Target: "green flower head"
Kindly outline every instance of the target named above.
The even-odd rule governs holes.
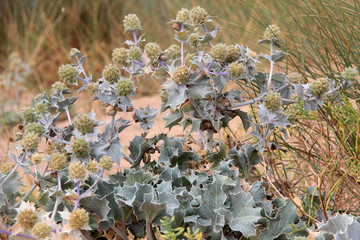
[[[110,156],[106,156],[106,155],[104,156],[100,159],[99,166],[104,169],[107,170],[111,170],[112,166],[113,166],[113,162],[111,157]]]
[[[122,79],[124,80],[120,80],[116,85],[116,90],[119,96],[128,96],[133,92],[134,86],[131,80],[127,79]]]
[[[128,61],[127,63],[128,55],[128,49],[124,48],[117,48],[113,50],[112,55],[112,61],[117,64],[121,66],[128,66]]]
[[[265,106],[270,112],[274,112],[280,109],[281,105],[281,98],[279,93],[276,93],[275,92],[268,94],[265,98]]]
[[[302,83],[304,80],[304,79],[303,75],[297,72],[293,72],[289,74],[288,77],[291,83],[296,84]]]
[[[234,62],[229,65],[229,70],[228,70],[230,74],[230,76],[234,78],[238,78],[240,77],[245,73],[245,69],[243,64],[238,62]]]
[[[208,12],[204,9],[199,6],[197,6],[192,9],[190,13],[190,19],[191,23],[195,26],[197,26],[201,25],[205,23],[208,17]]]
[[[127,32],[134,30],[141,30],[142,28],[140,19],[134,14],[129,14],[127,15],[126,15],[123,21],[123,25],[125,29],[125,31],[129,31]]]
[[[23,139],[22,141],[22,145],[26,150],[31,151],[36,151],[40,142],[40,138],[38,134],[34,132],[30,132],[26,134],[25,134]]]
[[[66,157],[65,153],[56,152],[52,154],[51,155],[50,157],[49,168],[54,171],[62,170],[68,166],[67,155]]]
[[[173,74],[172,79],[173,81],[179,85],[181,85],[187,82],[190,76],[190,73],[187,67],[185,66],[181,66],[177,68],[176,68]]]
[[[136,46],[132,46],[128,52],[128,58],[129,60],[133,60],[140,61],[142,57],[142,52],[140,48]]]
[[[154,43],[147,43],[145,47],[144,51],[146,55],[150,60],[154,60],[159,56],[162,51],[159,45],[160,44]]]
[[[217,43],[212,49],[210,53],[210,54],[213,58],[219,62],[225,62],[228,55],[228,49],[227,45],[222,43]]]
[[[112,84],[117,82],[120,77],[121,74],[119,69],[114,65],[113,64],[110,64],[106,65],[102,72],[103,78],[107,81]]]
[[[78,138],[74,140],[72,144],[72,150],[75,156],[80,158],[83,157],[87,157],[90,152],[89,143],[84,140],[85,139]]]
[[[25,123],[30,123],[35,122],[37,118],[36,117],[35,110],[32,108],[27,108],[23,110],[22,115],[22,119],[23,119]]]
[[[63,80],[66,85],[70,85],[76,82],[77,71],[76,67],[73,66],[69,64],[65,65],[61,65],[63,66],[59,67],[58,73],[60,77]]]
[[[89,133],[93,133],[94,132],[94,128],[96,124],[95,123],[90,117],[86,115],[81,114],[75,117],[74,122],[75,126],[80,133],[84,135]]]
[[[232,45],[228,46],[228,55],[226,57],[226,61],[227,63],[231,63],[235,61],[240,57],[241,53],[239,48],[235,45]]]
[[[310,93],[316,97],[316,98],[320,98],[322,96],[328,91],[329,91],[329,85],[330,85],[327,79],[325,78],[317,78],[310,86]]]
[[[187,41],[189,45],[193,47],[197,47],[199,45],[200,41],[200,35],[199,37],[198,33],[193,33],[189,35]]]
[[[182,10],[179,10],[176,16],[176,21],[182,23],[188,23],[190,19],[190,11],[188,9],[184,8],[180,9]]]
[[[349,67],[345,69],[341,74],[341,76],[345,78],[350,81],[356,81],[358,79],[359,75],[359,73],[357,69],[355,68]]]
[[[281,37],[281,33],[280,28],[276,25],[269,25],[266,29],[264,33],[264,38],[269,40],[274,39],[280,39]]]
[[[40,136],[45,132],[45,130],[43,126],[41,124],[37,123],[30,123],[25,126],[25,133],[29,133],[33,132]]]

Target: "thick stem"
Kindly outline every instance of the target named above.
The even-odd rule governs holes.
[[[1,187],[5,184],[16,171],[17,169],[25,158],[27,154],[27,152],[25,152],[18,163],[14,167],[10,172],[1,183],[0,186]]]
[[[213,129],[209,129],[207,130],[206,131],[206,143],[205,147],[207,147],[204,149],[210,152],[212,152],[213,148],[213,136],[214,132]]]
[[[76,78],[86,84],[88,84],[88,82],[84,79],[78,76],[76,76]]]
[[[67,116],[69,124],[70,125],[72,125],[72,122],[68,107],[65,108],[65,109]]]
[[[126,234],[126,229],[124,228],[124,224],[121,224],[121,229],[119,229],[115,226],[112,226],[111,229],[113,229],[116,233],[118,235],[124,240],[128,240],[127,233]]]
[[[19,234],[16,235],[16,236],[29,239],[37,239],[37,238],[30,235],[24,234],[19,233]],[[0,233],[2,234],[11,235],[12,232],[11,231],[1,230],[0,228]]]
[[[134,38],[135,46],[137,44],[138,40],[136,35],[135,30],[132,30],[132,33]]]
[[[110,128],[113,129],[115,124],[115,116],[113,116],[112,115],[111,120]]]
[[[81,193],[80,198],[84,197],[87,193],[93,189],[98,182],[102,176],[104,171],[104,169],[101,169],[101,171],[97,179],[92,186],[88,189],[82,194]]]
[[[270,70],[268,82],[268,90],[270,90],[270,87],[272,78],[274,63],[274,62],[271,58],[270,65]],[[273,53],[273,42],[271,39],[270,44],[270,56],[272,59]]]
[[[146,232],[148,240],[156,240],[156,238],[152,229],[151,222],[147,221],[146,221]]]
[[[77,194],[78,196],[74,209],[75,210],[78,208],[81,197],[80,192],[80,181],[77,181]]]

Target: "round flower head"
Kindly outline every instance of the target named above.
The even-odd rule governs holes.
[[[113,166],[113,162],[111,157],[110,156],[106,156],[106,155],[101,158],[99,163],[100,167],[106,170],[111,170],[112,166]]]
[[[140,30],[142,29],[141,23],[139,18],[134,14],[129,14],[124,18],[123,23],[123,25],[125,29],[125,31]]]
[[[288,77],[291,83],[298,84],[298,83],[302,83],[304,79],[303,75],[297,72],[293,72],[289,74]]]
[[[72,150],[75,156],[78,157],[87,157],[90,151],[88,141],[87,143],[84,139],[78,138],[74,140],[72,146]]]
[[[190,13],[190,19],[191,23],[195,26],[201,25],[205,23],[208,17],[208,12],[204,9],[199,6],[197,6],[192,9]]]
[[[98,85],[99,84],[95,83],[92,82],[87,85],[87,86],[89,90],[92,94],[95,94],[98,89]]]
[[[226,58],[226,62],[229,63],[236,61],[240,56],[241,54],[240,49],[235,45],[231,45],[229,46],[228,47],[228,54]]]
[[[43,158],[42,157],[40,154],[37,153],[33,155],[31,159],[33,163],[37,165],[38,164],[42,161]]]
[[[227,45],[222,43],[217,43],[212,49],[210,53],[212,57],[216,60],[220,62],[225,62],[228,55],[228,49]]]
[[[52,83],[52,87],[51,91],[54,95],[55,94],[62,91],[66,89],[66,85],[63,83],[58,81],[56,82],[53,84]]]
[[[10,172],[13,168],[15,165],[15,164],[11,162],[6,162],[8,163],[2,163],[0,167],[0,171],[2,174],[6,174]]]
[[[17,222],[22,229],[27,230],[31,230],[37,222],[38,220],[38,215],[35,208],[33,204],[28,202],[22,202],[20,206],[17,210],[18,213],[16,218]]]
[[[23,119],[25,123],[31,123],[36,121],[36,117],[35,110],[31,108],[27,108],[23,110],[22,115],[22,119]]]
[[[181,66],[177,68],[176,68],[173,74],[172,79],[174,82],[180,85],[181,85],[187,82],[190,76],[190,73],[186,66]]]
[[[66,168],[68,164],[67,157],[65,154],[65,153],[56,152],[51,155],[50,158],[49,168],[54,171],[62,170],[62,169]]]
[[[89,213],[87,213],[85,209],[75,209],[69,216],[69,223],[72,228],[76,230],[80,230],[84,228],[83,227],[89,223]]]
[[[44,102],[38,102],[35,106],[35,113],[38,114],[43,114],[47,112],[47,104]]]
[[[144,51],[147,57],[151,60],[155,60],[159,55],[162,51],[159,45],[160,44],[154,43],[147,43],[144,49]]]
[[[316,97],[317,98],[319,98],[326,93],[329,89],[329,83],[326,78],[317,78],[310,86],[310,93]]]
[[[245,70],[244,65],[242,63],[236,62],[234,62],[229,65],[229,70],[228,70],[230,74],[230,76],[234,78],[238,78],[242,76],[244,74]]]
[[[120,80],[116,85],[116,90],[118,95],[121,96],[128,96],[133,92],[134,86],[131,80],[127,79],[122,79],[124,80]]]
[[[142,52],[140,48],[136,46],[132,46],[128,52],[128,59],[131,60],[135,60],[140,61],[142,57]]]
[[[112,55],[112,61],[117,64],[122,66],[126,66],[128,65],[127,61],[128,53],[128,49],[124,48],[117,48],[113,50]]]
[[[77,69],[73,66],[69,64],[65,65],[61,65],[63,66],[59,67],[58,73],[60,77],[64,82],[66,85],[70,85],[74,83],[76,81],[76,77],[78,73],[77,74]]]
[[[94,132],[94,128],[96,124],[95,123],[90,117],[86,115],[80,114],[79,116],[78,114],[74,120],[74,122],[75,126],[80,133],[84,135],[89,133],[93,133]]]
[[[184,8],[180,9],[182,10],[179,10],[176,16],[176,21],[182,23],[188,23],[190,19],[190,11],[188,9]]]
[[[189,45],[193,47],[197,47],[199,45],[200,41],[200,35],[199,37],[198,33],[193,33],[189,35],[187,41]]]
[[[29,151],[33,151],[37,150],[40,140],[40,139],[39,135],[34,132],[30,132],[25,134],[23,139],[22,141],[22,145],[25,149]]]
[[[30,123],[25,126],[25,133],[28,133],[33,132],[39,135],[39,136],[43,134],[45,131],[44,127],[41,124],[37,123]]]
[[[76,48],[72,48],[69,53],[69,57],[71,58],[75,58],[81,56],[81,52]]]
[[[281,98],[279,93],[276,93],[275,92],[268,94],[265,98],[265,106],[270,112],[274,112],[280,109],[281,105]]]
[[[276,25],[269,25],[266,29],[264,33],[264,38],[269,40],[274,39],[279,39],[281,37],[281,33],[280,28]]]
[[[93,160],[89,162],[86,167],[88,171],[90,171],[92,173],[96,173],[98,169],[98,165],[99,165],[97,161]]]
[[[34,97],[34,101],[37,102],[41,100],[43,96],[42,94],[38,94]]]
[[[70,163],[69,170],[69,179],[77,181],[80,180],[85,180],[87,177],[87,172],[85,166],[85,164],[80,162],[81,161],[78,161]]]
[[[32,234],[39,239],[46,239],[50,237],[51,235],[51,226],[45,222],[39,222],[34,226],[32,230]]]
[[[345,78],[350,81],[356,81],[359,76],[359,73],[357,69],[355,68],[349,67],[345,69],[341,74],[341,76]]]
[[[116,66],[112,64],[107,64],[109,65],[106,65],[102,73],[104,79],[110,83],[112,84],[117,82],[120,77],[120,71]]]

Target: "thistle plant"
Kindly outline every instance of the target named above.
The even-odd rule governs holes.
[[[64,84],[55,84],[52,91],[37,95],[32,106],[23,111],[25,135],[18,134],[18,145],[14,152],[9,152],[8,156],[15,164],[10,171],[0,174],[0,213],[3,223],[1,233],[28,237],[49,238],[49,225],[52,237],[66,235],[71,239],[86,239],[103,235],[112,236],[116,235],[128,240],[128,230],[136,237],[146,236],[151,240],[155,240],[154,225],[166,234],[168,239],[175,239],[182,234],[189,239],[230,239],[249,238],[274,239],[280,237],[308,236],[307,225],[315,225],[321,220],[302,212],[302,216],[297,216],[297,203],[292,199],[274,198],[268,200],[264,182],[248,182],[254,166],[262,161],[263,154],[271,152],[277,135],[287,136],[291,123],[285,109],[290,104],[297,104],[304,112],[320,109],[327,96],[351,85],[351,79],[343,78],[344,82],[336,87],[331,79],[325,77],[306,84],[291,81],[287,75],[274,71],[274,65],[288,55],[281,50],[280,30],[273,25],[266,29],[265,38],[258,43],[269,45],[270,54],[258,55],[248,48],[238,44],[212,43],[219,30],[207,31],[207,24],[211,24],[212,18],[204,8],[196,7],[190,10],[181,9],[173,23],[176,43],[163,51],[158,43],[147,43],[144,34],[139,36],[142,24],[135,14],[126,15],[123,29],[133,37],[112,52],[113,63],[106,65],[100,78],[94,79],[84,68],[85,58],[80,51],[72,49],[69,54],[73,63],[62,65],[59,69],[59,77]],[[179,124],[187,135],[183,138],[172,137],[164,133],[149,137],[158,111],[150,106],[143,108],[133,106],[131,99],[136,93],[134,82],[149,72],[163,81],[160,112],[166,112],[165,127],[170,129]],[[95,113],[70,115],[69,108],[78,100],[68,88],[77,88],[77,94],[81,97],[86,89],[95,101],[99,101],[110,118],[110,122],[95,121]],[[237,116],[240,120],[245,131],[251,128],[255,141],[241,144],[226,145],[221,134]],[[123,150],[119,133],[129,126],[132,121],[142,129],[142,133],[131,141],[128,149]],[[24,193],[20,193],[20,177],[16,170],[20,167],[24,173],[34,176],[34,185]],[[15,208],[33,200],[29,221],[21,221],[13,213]],[[269,73],[256,70],[260,58],[270,62]],[[39,217],[35,219],[41,208],[49,219],[44,225]],[[119,116],[127,112],[134,112],[133,119],[125,119]],[[63,114],[67,116],[67,124],[61,125],[57,122]],[[36,188],[41,198],[35,199],[29,197]],[[130,169],[120,169],[124,160],[130,164]],[[19,223],[23,228],[16,232],[10,230]],[[249,105],[254,111],[250,113],[241,108]],[[167,223],[160,219],[171,216],[171,221]],[[229,89],[233,81],[241,83]],[[48,144],[44,151],[39,146],[44,143]],[[252,94],[242,89],[256,89]],[[354,78],[354,74],[346,74],[348,78]],[[103,131],[96,128],[103,124]],[[43,163],[45,169],[39,167]]]

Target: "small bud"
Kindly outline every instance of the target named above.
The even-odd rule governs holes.
[[[181,8],[183,9],[179,10],[176,16],[176,21],[180,23],[188,23],[190,19],[190,11],[187,9],[185,8]]]
[[[89,213],[87,213],[85,209],[78,208],[80,209],[72,210],[74,211],[70,213],[69,218],[69,223],[71,228],[76,230],[80,230],[86,225],[89,223]]]
[[[95,94],[98,89],[98,85],[99,84],[95,83],[92,82],[87,85],[87,86],[89,90],[92,94]]]
[[[222,43],[217,43],[212,49],[210,53],[213,58],[219,62],[225,62],[226,59],[228,55],[228,50],[227,45]]]
[[[281,105],[281,98],[279,93],[276,93],[275,92],[268,94],[265,98],[265,106],[270,112],[274,112],[280,109]]]
[[[57,83],[56,81],[53,85],[52,83],[52,87],[51,92],[54,94],[58,94],[56,93],[61,92],[66,89],[66,85],[62,82],[57,81]]]
[[[96,173],[98,169],[98,162],[94,160],[93,160],[89,162],[86,167],[88,171],[90,171],[92,173]]]
[[[76,48],[72,48],[69,53],[69,57],[72,59],[78,57],[82,56],[81,55],[81,52]]]
[[[180,57],[181,55],[181,50],[180,46],[176,44],[173,44],[169,46],[165,51],[170,57],[175,59]]]
[[[302,74],[295,72],[293,72],[289,74],[288,77],[291,83],[296,84],[302,83],[304,79],[304,78]]]
[[[116,66],[112,64],[107,64],[109,65],[106,65],[102,73],[104,79],[110,83],[112,84],[117,82],[120,77],[120,71]]]
[[[128,79],[122,79],[124,80],[120,80],[116,85],[116,90],[119,96],[124,96],[126,97],[132,93],[134,88],[132,81]]]
[[[72,144],[72,150],[75,156],[80,158],[83,157],[87,157],[90,151],[89,147],[89,143],[84,140],[85,139],[78,138],[74,140]]]
[[[34,109],[30,108],[25,108],[27,109],[24,109],[22,113],[22,117],[25,123],[31,123],[36,121],[36,115]]]
[[[24,126],[21,124],[16,125],[13,129],[13,134],[15,137],[17,139],[23,136],[24,132]]]
[[[158,57],[162,51],[159,45],[160,44],[154,43],[147,43],[145,47],[144,51],[146,55],[150,60],[154,60],[158,58]]]
[[[117,112],[117,111],[114,106],[110,105],[108,106],[107,106],[105,111],[107,115],[111,116],[115,116]]]
[[[37,165],[37,164],[41,163],[43,159],[41,155],[37,153],[33,155],[31,159],[33,163]]]
[[[181,85],[187,82],[190,76],[190,73],[186,66],[181,66],[177,68],[176,68],[173,74],[172,79],[173,81],[179,85]]]
[[[44,102],[38,102],[35,106],[35,113],[39,115],[42,114],[43,114],[47,112],[47,108],[49,106]]]
[[[238,62],[234,62],[229,65],[229,70],[228,70],[230,74],[230,76],[234,78],[238,78],[240,77],[245,73],[245,69],[243,64]]]
[[[310,93],[316,97],[317,98],[319,98],[326,93],[329,89],[329,83],[326,78],[317,78],[310,86]]]
[[[189,45],[193,47],[197,47],[199,45],[200,41],[200,35],[199,37],[198,33],[193,33],[189,35],[187,41]]]
[[[127,15],[126,15],[123,21],[123,25],[125,29],[125,31],[129,31],[127,32],[134,30],[141,30],[142,28],[140,20],[135,14],[129,14]]]
[[[39,222],[34,226],[32,230],[32,234],[36,237],[41,240],[42,239],[46,239],[51,236],[51,226],[44,222]]]
[[[8,162],[6,163],[2,163],[0,167],[0,171],[2,174],[6,174],[8,173],[14,168],[15,164],[12,162]]]
[[[50,158],[49,168],[54,171],[62,170],[67,167],[68,164],[67,157],[65,154],[65,153],[56,152],[51,155]]]
[[[232,45],[228,46],[228,54],[226,58],[226,62],[228,63],[231,63],[235,61],[240,57],[241,53],[239,48],[235,45]]]
[[[31,230],[37,222],[38,218],[36,214],[36,212],[31,209],[25,209],[21,211],[20,211],[17,216],[17,221],[21,227],[25,228],[23,229]]]
[[[29,133],[33,132],[40,136],[45,132],[45,130],[43,126],[41,124],[37,123],[30,123],[25,126],[25,133]]]
[[[111,157],[110,156],[106,156],[106,155],[101,158],[99,163],[100,167],[106,170],[111,170],[112,166],[113,166],[113,162]]]
[[[85,164],[80,162],[81,161],[78,161],[70,163],[69,170],[69,179],[72,180],[78,181],[79,180],[85,180],[87,177],[87,172],[85,166]]]
[[[180,31],[181,29],[181,23],[176,22],[172,25],[172,29],[176,31]]]
[[[67,85],[70,85],[74,83],[76,81],[76,77],[78,73],[76,67],[73,66],[69,64],[65,65],[61,65],[63,66],[59,67],[58,73],[63,82]]]
[[[37,102],[41,100],[43,96],[42,94],[38,94],[34,97],[34,101]]]
[[[128,64],[127,60],[128,56],[128,50],[124,48],[117,48],[113,50],[112,55],[112,61],[117,64],[121,66],[127,66]]]
[[[359,75],[359,73],[357,69],[355,68],[349,67],[345,69],[341,74],[341,76],[350,81],[356,81],[358,79]]]
[[[25,134],[23,139],[22,141],[22,145],[25,149],[29,151],[33,151],[37,150],[40,141],[40,137],[36,133],[32,132]]]
[[[132,46],[128,52],[128,58],[131,62],[131,60],[140,61],[142,58],[142,52],[140,48],[136,46]]]
[[[90,117],[86,115],[80,114],[75,117],[74,122],[75,126],[80,133],[84,135],[89,133],[93,133],[94,132],[94,128],[96,124],[95,123]]]
[[[191,23],[195,26],[197,26],[201,25],[205,23],[208,17],[208,12],[204,9],[199,6],[192,8],[191,12],[190,13],[190,19]]]
[[[280,39],[281,37],[281,33],[280,28],[276,25],[269,25],[266,29],[264,33],[264,38],[269,40],[274,39]]]

